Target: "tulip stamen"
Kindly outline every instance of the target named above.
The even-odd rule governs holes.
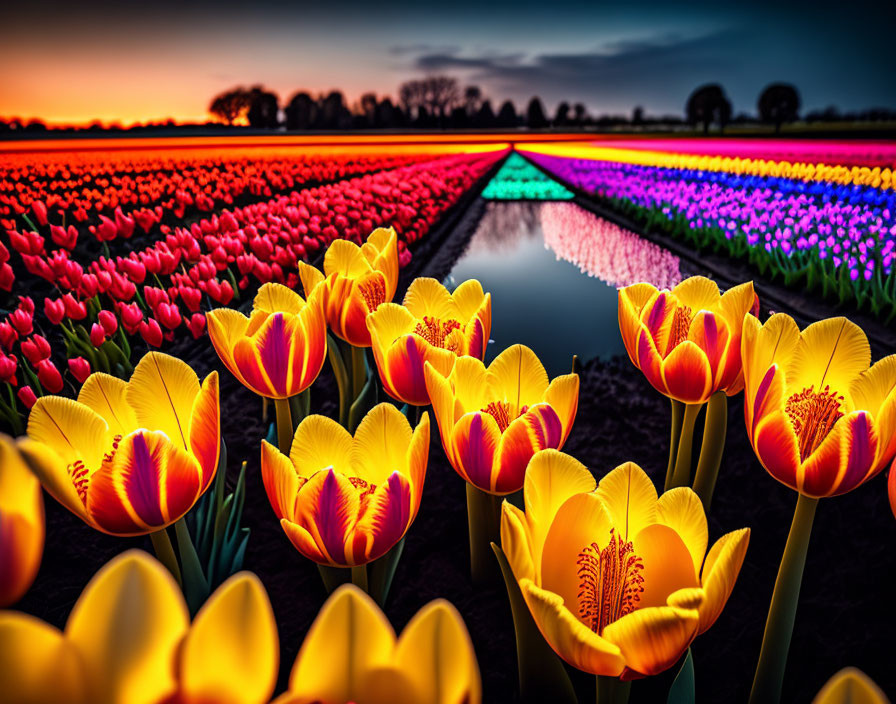
[[[691,308],[687,306],[680,306],[675,309],[671,326],[668,346],[667,351],[667,355],[678,345],[686,340],[688,337],[690,326],[693,317]]]
[[[373,277],[365,281],[358,282],[358,288],[370,313],[377,310],[380,305],[386,301],[386,291],[385,282],[378,277]]]
[[[785,410],[790,419],[798,439],[801,460],[804,461],[819,447],[838,419],[844,415],[840,408],[844,398],[826,385],[823,391],[814,391],[814,384],[787,399]]]
[[[373,494],[377,488],[375,484],[369,483],[361,478],[356,476],[347,478],[352,485],[359,493],[359,498],[363,503],[363,500]]]
[[[417,322],[414,332],[425,340],[434,347],[445,349],[452,351],[457,351],[458,346],[456,335],[452,335],[453,331],[461,329],[461,325],[458,321],[451,319],[443,321],[438,318],[430,316],[424,316],[422,322]]]
[[[491,402],[480,411],[490,414],[495,420],[501,433],[502,433],[508,428],[512,421],[526,413],[528,406],[524,406],[520,408],[518,413],[512,414],[510,403],[501,401]]]
[[[68,473],[81,501],[86,505],[88,484],[89,484],[90,474],[83,461],[79,459],[67,466]]]
[[[600,634],[607,625],[634,611],[644,590],[643,561],[641,557],[634,553],[632,542],[623,540],[611,529],[610,542],[602,550],[593,542],[581,551],[577,560],[580,589],[578,594],[580,619],[596,633]]]

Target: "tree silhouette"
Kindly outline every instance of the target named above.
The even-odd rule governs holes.
[[[586,119],[586,109],[583,103],[578,102],[573,106],[574,118],[575,125],[582,126]]]
[[[506,100],[500,107],[497,117],[497,125],[503,127],[514,128],[518,126],[519,120],[516,109],[512,101]]]
[[[494,127],[496,123],[496,117],[489,99],[485,99],[481,104],[479,109],[474,118],[474,125],[479,128],[487,128]]]
[[[759,97],[757,106],[760,120],[767,123],[774,124],[776,133],[780,132],[781,125],[786,122],[792,122],[797,119],[800,106],[800,98],[796,89],[792,84],[776,83],[768,86],[763,90]]]
[[[232,125],[241,118],[245,117],[250,105],[250,97],[251,93],[243,88],[235,88],[218,95],[212,101],[209,108],[209,113],[230,125]]]
[[[277,95],[264,89],[260,86],[254,86],[249,93],[248,99],[247,118],[250,126],[258,128],[276,128],[279,124],[279,100]]]
[[[554,126],[564,126],[569,122],[570,104],[564,101],[558,105],[554,120]]]
[[[636,106],[633,111],[631,121],[633,125],[642,125],[644,122],[644,109],[640,106]]]
[[[316,126],[320,128],[329,130],[344,129],[351,125],[351,114],[345,105],[344,96],[339,90],[332,91],[319,101],[319,109],[317,115]]]
[[[527,108],[527,123],[530,128],[543,128],[547,126],[547,121],[541,101],[536,95],[530,101]]]
[[[722,131],[731,117],[731,105],[724,92],[723,88],[718,84],[706,84],[696,89],[690,96],[686,105],[686,111],[687,121],[694,126],[702,123],[704,134],[708,133],[711,124],[718,123]]]
[[[317,117],[317,106],[315,102],[307,92],[299,92],[293,97],[285,108],[287,129],[294,130],[308,130],[315,124]]]
[[[477,113],[483,101],[483,94],[481,88],[476,85],[469,85],[464,90],[463,98],[464,108],[467,114],[472,117]]]

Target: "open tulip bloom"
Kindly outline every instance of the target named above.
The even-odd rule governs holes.
[[[0,433],[0,607],[6,607],[18,601],[33,583],[42,559],[45,535],[44,504],[39,482],[24,462],[13,440]]]
[[[279,646],[273,612],[266,592],[255,574],[237,573],[218,588],[191,622],[183,596],[167,569],[141,550],[131,550],[113,559],[92,578],[73,607],[63,632],[29,615],[13,611],[0,611],[0,679],[3,683],[4,701],[79,704],[208,704],[265,704],[273,693],[278,672]]]
[[[577,374],[562,375],[550,382],[544,368],[532,350],[522,345],[514,345],[497,356],[488,367],[474,357],[459,357],[447,379],[428,362],[425,366],[425,379],[439,427],[443,447],[451,465],[467,483],[468,508],[471,546],[471,566],[476,580],[483,576],[483,561],[491,568],[494,559],[489,544],[498,540],[499,516],[497,497],[521,490],[528,462],[536,452],[548,448],[561,449],[569,434],[578,407],[579,379]]]
[[[800,332],[794,320],[785,314],[775,314],[764,325],[751,315],[744,322],[742,345],[745,389],[745,419],[748,436],[758,459],[771,475],[799,493],[795,514],[776,583],[752,695],[753,703],[779,699],[805,557],[818,498],[842,494],[858,487],[882,470],[896,453],[896,355],[889,356],[870,366],[870,348],[863,330],[844,317],[821,320]]]
[[[353,569],[353,579],[366,581],[367,573],[363,566],[385,555],[402,540],[419,511],[428,458],[429,440],[429,419],[425,412],[413,432],[407,418],[390,403],[375,406],[363,419],[353,438],[341,425],[326,417],[315,414],[306,418],[297,427],[288,457],[266,442],[262,442],[262,477],[269,500],[287,536],[299,552],[320,565]]]
[[[483,360],[491,331],[491,297],[476,280],[464,281],[452,294],[434,278],[418,278],[411,283],[401,304],[384,303],[366,318],[375,359],[385,391],[392,397],[413,406],[424,406],[430,403],[424,376],[424,365],[428,362],[442,377],[449,374],[457,358],[466,355]]]
[[[267,283],[260,288],[254,300],[253,309],[249,319],[234,309],[216,308],[206,315],[209,336],[216,351],[228,370],[245,386],[261,396],[275,400],[279,432],[284,440],[292,434],[292,420],[288,400],[309,388],[321,371],[327,351],[326,326],[321,295],[312,295],[307,302],[288,287],[276,283]]]
[[[719,467],[727,423],[727,396],[737,394],[743,387],[741,356],[741,333],[744,317],[751,311],[757,312],[758,302],[751,282],[738,285],[721,294],[716,283],[706,277],[695,276],[686,279],[670,290],[658,290],[648,283],[639,283],[619,289],[618,316],[621,335],[630,360],[642,372],[653,387],[672,400],[672,428],[666,488],[691,484],[691,448],[695,422],[701,406],[709,402],[703,446],[693,486],[705,504],[709,505]]]
[[[186,363],[162,353],[150,352],[141,359],[128,383],[104,373],[93,373],[81,388],[77,401],[57,396],[40,397],[30,412],[27,431],[30,439],[19,444],[33,471],[50,494],[94,529],[120,537],[158,532],[182,518],[208,487],[218,467],[220,447],[220,419],[217,372],[212,372],[202,383]]]
[[[675,488],[658,497],[652,482],[635,463],[619,465],[597,484],[592,474],[574,458],[554,450],[545,450],[533,456],[524,481],[525,512],[504,501],[501,528],[501,545],[533,618],[548,644],[570,665],[594,675],[625,680],[657,674],[674,665],[698,634],[707,630],[720,615],[734,586],[748,546],[750,530],[742,529],[723,535],[706,553],[708,537],[707,522],[701,502],[691,488]]]
[[[305,638],[290,675],[288,691],[276,699],[274,704],[458,704],[480,704],[482,699],[480,674],[472,643],[461,616],[451,604],[441,599],[430,602],[413,617],[398,638],[388,620],[371,598],[353,585],[344,585],[334,592],[322,608]]]

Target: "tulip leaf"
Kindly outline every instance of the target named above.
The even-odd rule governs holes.
[[[350,408],[348,420],[348,428],[349,432],[354,433],[363,418],[369,410],[373,408],[377,401],[377,387],[374,377],[370,376],[367,380],[361,392],[352,404]]]
[[[189,533],[185,520],[182,518],[175,523],[175,529],[180,559],[184,593],[191,615],[195,615],[210,593],[209,584],[204,574],[197,554]]]
[[[339,420],[341,425],[346,426],[348,419],[348,414],[351,401],[351,389],[348,375],[339,346],[337,342],[329,332],[327,338],[327,351],[329,360],[335,376],[339,392]]]
[[[390,590],[405,543],[404,537],[383,556],[372,563],[370,567],[369,593],[380,606],[384,606]]]
[[[691,649],[688,648],[681,667],[672,684],[668,695],[667,704],[694,704],[695,700],[695,676],[693,659]]]
[[[533,619],[516,580],[501,547],[493,542],[491,546],[497,557],[504,580],[512,613],[516,638],[520,693],[520,700],[526,704],[532,704],[549,701],[553,704],[576,704],[577,700],[573,687],[562,661],[545,641]]]

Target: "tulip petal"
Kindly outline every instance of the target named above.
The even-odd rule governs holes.
[[[257,393],[273,398],[287,398],[290,394],[289,377],[297,371],[292,364],[292,344],[296,323],[295,318],[281,313],[275,313],[267,316],[257,331],[250,337],[243,337],[237,340],[233,348],[233,359],[240,375],[247,385]]]
[[[490,398],[510,403],[512,415],[518,415],[524,406],[530,406],[542,401],[548,386],[548,377],[542,364],[533,351],[526,346],[517,344],[510,347],[500,353],[488,367],[488,385]]]
[[[191,414],[190,433],[190,450],[198,461],[202,471],[201,494],[205,491],[214,477],[219,464],[221,441],[220,423],[219,380],[217,371],[213,371],[203,382],[199,393],[195,398]]]
[[[626,664],[618,647],[606,639],[595,633],[574,616],[564,604],[562,598],[556,594],[540,588],[529,580],[521,580],[520,587],[534,620],[545,639],[554,651],[569,664],[588,673],[599,675],[619,676]]]
[[[467,413],[459,419],[453,430],[452,443],[455,470],[467,481],[484,491],[491,491],[494,481],[492,476],[495,465],[495,455],[502,437],[496,421],[490,414],[482,412]]]
[[[763,418],[758,419],[753,439],[753,446],[758,458],[767,471],[779,481],[798,490],[801,483],[800,459],[797,440],[790,421],[782,410],[778,410]]]
[[[443,447],[449,460],[453,462],[451,454],[451,439],[455,421],[455,397],[449,380],[443,377],[428,361],[424,366],[424,376],[427,390],[439,428]],[[458,362],[466,360],[478,361],[468,357],[458,358]],[[456,368],[452,376],[458,379]]]
[[[128,404],[134,409],[140,427],[164,432],[170,440],[189,452],[191,415],[196,397],[200,390],[199,379],[189,365],[177,358],[159,352],[149,352],[138,363],[128,384],[127,393]]]
[[[491,294],[487,292],[479,308],[463,328],[463,347],[457,354],[469,355],[481,360],[485,358],[491,329]]]
[[[392,658],[396,641],[394,631],[386,618],[370,597],[352,585],[344,585],[336,590],[320,610],[301,647],[290,675],[289,692],[294,696],[307,697],[309,701],[339,702],[362,701],[364,674],[374,668],[388,665]]]
[[[380,485],[396,470],[407,474],[406,455],[407,449],[411,441],[412,431],[406,417],[392,403],[380,403],[367,413],[357,428],[350,449],[351,465],[356,474],[369,483]]]
[[[559,376],[552,380],[545,393],[544,400],[554,409],[562,424],[563,433],[560,445],[562,447],[569,435],[577,412],[579,396],[580,382],[578,374],[569,374]]]
[[[159,431],[136,431],[120,442],[112,460],[92,475],[87,494],[87,510],[100,529],[111,534],[120,535],[142,534],[165,527],[185,515],[199,497],[201,471],[195,458],[172,443]]]
[[[329,563],[340,566],[347,566],[346,543],[350,538],[358,517],[359,507],[358,491],[353,487],[348,478],[330,469],[316,472],[299,490],[296,501],[295,514],[295,522],[307,530]]]
[[[307,530],[299,524],[292,522],[290,519],[284,518],[279,522],[287,537],[293,545],[302,555],[318,564],[326,565],[331,564],[331,560],[321,549],[319,545]],[[345,567],[341,563],[338,567]]]
[[[888,462],[896,452],[896,355],[891,355],[880,360],[860,375],[850,388],[850,395],[855,409],[867,411],[873,416],[881,442],[878,452],[878,463]]]
[[[798,391],[811,386],[817,391],[827,386],[840,392],[847,391],[858,376],[870,366],[870,348],[867,338],[861,328],[844,317],[826,319],[812,324],[803,331],[793,356],[785,370],[789,388]]]
[[[396,471],[380,484],[363,505],[353,532],[350,563],[354,565],[365,564],[379,558],[391,549],[404,535],[413,519],[414,510],[411,486],[408,477]]]
[[[188,611],[178,586],[165,568],[142,550],[130,550],[109,562],[92,578],[73,608],[65,629],[65,636],[78,650],[84,665],[88,689],[88,700],[94,704],[126,702],[130,704],[154,704],[172,693],[177,686],[173,664],[178,646],[189,625]]]
[[[325,254],[323,266],[325,275],[329,277],[333,274],[341,275],[347,278],[356,278],[371,270],[371,266],[367,259],[362,253],[361,248],[353,242],[345,239],[337,239],[330,243]]]
[[[637,283],[618,290],[618,318],[620,331],[625,348],[632,363],[638,366],[636,345],[640,326],[641,313],[644,307],[658,292],[654,286],[648,283]]]
[[[735,376],[741,367],[739,359],[740,351],[740,344],[729,350],[730,335],[728,325],[723,316],[707,311],[700,311],[695,315],[688,332],[688,340],[692,341],[704,352],[709,366],[711,377],[712,390],[725,387],[732,379],[722,379],[727,370],[727,360],[730,354],[738,363],[732,366]]]
[[[799,490],[808,496],[819,497],[838,495],[854,489],[873,475],[877,469],[882,469],[883,465],[875,466],[880,438],[872,420],[865,411],[856,411],[839,419],[817,449],[807,458],[802,467],[802,483]]]
[[[530,534],[525,514],[518,508],[504,499],[502,503],[501,525],[500,532],[502,549],[517,581],[524,579],[532,579],[539,581],[535,571],[534,553]],[[540,548],[538,554],[540,564]]]
[[[0,612],[0,681],[3,685],[4,700],[18,704],[47,704],[53,702],[64,702],[68,704],[81,704],[86,701],[84,676],[76,650],[63,636],[60,631],[32,616],[14,611]]]
[[[348,476],[353,474],[351,460],[352,436],[340,425],[331,419],[321,415],[311,415],[304,419],[296,430],[289,455],[289,459],[294,467],[293,473],[306,478],[310,477],[318,471],[330,468],[341,474]]]
[[[692,558],[695,572],[699,572],[705,556],[708,542],[708,530],[707,521],[703,505],[696,493],[686,487],[678,487],[665,492],[659,499],[656,506],[658,522],[672,528],[683,540]]]
[[[629,541],[645,527],[658,521],[656,508],[657,498],[656,489],[647,474],[634,462],[627,462],[614,469],[600,480],[596,492],[606,508],[614,526],[620,531],[620,538]]]
[[[481,701],[481,682],[479,669],[470,636],[459,613],[450,603],[442,599],[436,599],[420,609],[404,629],[398,641],[394,659],[397,668],[405,674],[414,684],[419,697],[418,702],[430,704],[454,704],[458,702],[472,703]]]
[[[403,306],[414,318],[421,320],[425,317],[432,317],[440,319],[452,318],[456,319],[458,314],[456,304],[447,290],[440,282],[433,278],[420,277],[413,280],[409,286],[403,300]]]
[[[325,277],[323,273],[315,267],[303,261],[298,261],[298,268],[299,276],[301,280],[306,298],[311,295],[311,293],[318,285],[324,281]]]
[[[603,632],[604,637],[619,648],[628,668],[644,675],[655,675],[671,667],[681,656],[695,637],[698,621],[698,611],[669,606],[658,606],[653,608],[639,609],[608,625]]]
[[[412,332],[416,324],[416,319],[405,307],[391,302],[387,302],[379,306],[377,310],[369,315],[367,319],[367,325],[372,337],[375,335],[380,341],[380,346],[386,350],[399,337]]]
[[[657,351],[662,357],[669,353],[668,347],[671,339],[672,327],[679,304],[677,299],[670,291],[661,291],[644,306],[641,312],[642,336],[646,331]],[[638,344],[638,366],[643,369],[644,361],[641,346],[644,342],[639,339]]]
[[[107,374],[97,372],[90,375],[81,388],[77,400],[92,409],[106,421],[111,435],[125,435],[138,428],[138,420],[136,414],[127,401],[126,394],[128,385],[125,381]]]
[[[245,383],[240,375],[233,358],[233,347],[238,339],[242,338],[248,329],[249,319],[237,311],[229,308],[218,308],[207,312],[206,317],[208,334],[213,346],[219,357],[231,373],[239,379],[241,383]]]
[[[455,363],[450,378],[453,387],[454,405],[452,422],[467,412],[479,410],[486,406],[489,401],[488,386],[488,374],[485,366],[478,358],[469,356],[460,356]]]
[[[866,675],[856,668],[848,667],[839,671],[826,683],[813,700],[812,704],[889,704],[889,700],[881,689]]]
[[[414,430],[411,440],[406,453],[405,465],[411,484],[413,509],[411,521],[416,517],[420,505],[427,468],[430,443],[430,423],[428,413],[424,412],[421,417],[420,421]]]
[[[710,549],[702,571],[701,580],[706,596],[704,602],[699,609],[700,613],[698,633],[703,633],[717,620],[732,592],[744,560],[749,543],[750,529],[744,528],[723,535]]]
[[[25,462],[47,491],[58,501],[69,510],[87,523],[91,523],[85,504],[81,498],[63,461],[55,452],[46,445],[27,438],[18,440],[18,447]]]
[[[505,494],[517,491],[522,488],[527,465],[534,454],[539,451],[548,448],[560,449],[563,438],[563,430],[561,422],[553,408],[546,404],[540,403],[532,407],[523,415],[511,422],[501,436],[497,451],[497,472],[492,472],[492,493]]]
[[[95,469],[100,465],[104,451],[111,442],[105,421],[94,411],[86,406],[75,401],[58,396],[44,396],[39,398],[31,410],[28,420],[27,433],[31,439],[46,445],[59,456],[64,467],[81,460],[88,469]]]
[[[597,483],[593,475],[584,465],[570,455],[551,449],[547,449],[535,454],[529,463],[524,483],[525,516],[531,536],[532,558],[540,575],[543,545],[549,529],[560,507],[573,495],[595,491]]]
[[[269,282],[260,287],[253,302],[253,310],[260,310],[270,314],[281,313],[296,315],[300,313],[305,306],[305,301],[293,290],[281,284]]]
[[[197,615],[181,647],[179,672],[182,692],[186,701],[206,701],[218,704],[266,704],[275,688],[279,659],[279,645],[273,611],[263,585],[254,574],[243,572],[230,578],[213,593]]]
[[[262,480],[270,503],[278,519],[286,518],[293,521],[296,498],[301,482],[293,463],[274,446],[263,439],[261,451],[261,468]]]
[[[688,404],[703,403],[707,401],[712,391],[712,371],[706,354],[693,341],[685,340],[674,348],[662,364],[662,377],[670,397]]]
[[[670,291],[681,304],[690,308],[695,313],[701,310],[711,310],[720,303],[720,293],[717,284],[709,278],[701,276],[692,276],[682,281]]]
[[[678,533],[668,526],[657,523],[645,527],[634,536],[633,543],[634,552],[642,559],[643,567],[641,574],[644,580],[643,587],[638,604],[639,609],[665,605],[669,595],[681,589],[695,588],[700,586],[693,560],[687,546]]]
[[[483,290],[481,283],[475,279],[470,279],[461,283],[454,291],[451,295],[454,305],[460,320],[468,320],[474,317],[481,307],[487,295]]]

